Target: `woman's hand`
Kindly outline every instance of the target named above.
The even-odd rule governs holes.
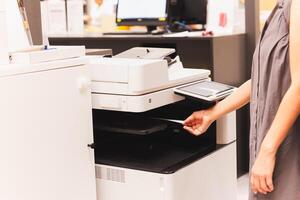
[[[251,171],[251,175],[250,179],[252,190],[255,194],[259,192],[259,193],[266,194],[271,192],[274,190],[273,179],[273,175],[275,164],[276,157],[276,153],[273,151],[267,149],[262,146],[262,147],[254,164]]]
[[[194,113],[184,121],[184,129],[191,133],[195,135],[200,135],[204,133],[215,120],[224,115],[242,107],[248,103],[250,99],[251,85],[251,80],[248,80],[232,94],[223,100],[217,103],[213,108],[206,110],[199,111]]]
[[[101,6],[103,4],[103,0],[95,0],[95,3],[99,6]]]
[[[198,136],[204,133],[205,133],[212,123],[216,120],[213,114],[213,109],[207,109],[209,110],[204,110],[196,112],[195,112],[189,117],[184,121],[184,126],[183,128],[194,135]]]

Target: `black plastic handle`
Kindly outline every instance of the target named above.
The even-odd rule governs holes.
[[[87,146],[92,149],[95,149],[95,144],[93,142],[92,144],[88,144]]]

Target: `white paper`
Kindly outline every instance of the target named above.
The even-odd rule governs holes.
[[[47,19],[45,20],[49,21],[45,24],[48,24],[48,31],[47,31],[49,35],[56,34],[64,34],[67,32],[66,19],[66,10],[65,3],[66,2],[57,0],[58,1],[48,1],[46,5],[47,5],[47,8],[44,8],[47,13]]]
[[[5,8],[1,8],[0,6],[0,27],[3,27],[0,30],[0,65],[7,64],[9,63],[7,40],[7,35],[6,28],[4,28],[6,25],[6,15]]]
[[[81,0],[76,0],[78,1],[72,0],[74,1],[70,0],[67,3],[67,11],[68,29],[68,33],[75,34],[82,34],[84,31],[84,18],[83,5],[83,1]]]
[[[163,37],[188,37],[189,32],[187,31],[183,31],[185,32],[174,33],[168,34],[164,34]]]
[[[175,123],[183,125],[184,124],[184,120],[177,120],[173,119],[161,118],[154,118],[156,119],[166,121]]]
[[[42,35],[43,43],[41,43],[45,46],[49,46],[49,42],[48,35],[49,35],[48,30],[49,25],[48,18],[48,10],[47,12],[48,1],[42,1],[40,2],[41,12],[41,17],[42,31]]]
[[[6,27],[1,27],[2,30],[2,28],[6,28],[8,34],[7,39],[8,44],[8,48],[10,52],[16,51],[22,49],[28,48],[30,47],[26,32],[23,23],[21,15],[18,7],[17,0],[0,0],[2,1],[6,1],[6,6],[7,10],[6,15],[7,13],[7,20]]]

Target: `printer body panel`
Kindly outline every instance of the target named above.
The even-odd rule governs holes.
[[[144,112],[160,107],[180,101],[184,99],[184,97],[174,94],[172,87],[171,89],[167,89],[163,90],[153,93],[149,93],[144,95],[134,96],[117,95],[103,94],[92,94],[93,106],[94,109],[102,109],[116,111],[128,112],[132,112],[137,113]]]
[[[197,69],[184,69],[179,59],[169,67],[166,60],[133,59],[119,58],[99,58],[89,57],[90,59],[89,66],[92,72],[92,87],[93,109],[100,109],[125,112],[144,112],[183,100],[184,97],[175,94],[173,90],[176,87],[192,82],[209,80],[210,71]]]
[[[108,62],[104,62],[102,61],[110,58],[96,58],[98,59],[93,58],[93,59],[89,57],[91,59],[90,62],[89,66],[91,70],[92,76],[92,80],[94,81],[109,82],[124,83],[128,84],[129,80],[128,75],[129,77],[129,70],[130,64],[125,62],[115,62],[112,64]]]
[[[94,83],[93,89],[93,93],[104,93],[124,95],[138,95],[143,94],[152,90],[160,87],[168,82],[168,68],[167,61],[161,60],[149,60],[117,58],[104,58],[100,59],[90,59],[90,66],[92,73],[92,79]],[[105,83],[112,83],[112,85],[107,88]],[[127,85],[127,87],[119,86],[117,84],[123,85]]]
[[[147,200],[151,200],[155,199],[160,200],[213,200],[227,199],[234,200],[236,199],[236,186],[237,182],[235,161],[236,149],[236,142],[231,143],[231,144],[224,146],[212,153],[172,174],[162,174],[138,170],[134,170],[126,168],[115,167],[104,165],[96,165],[96,171],[98,171],[97,184],[98,200],[114,200],[125,199],[138,200],[142,199]],[[100,175],[99,171],[100,171],[110,175]],[[118,176],[122,176],[122,178],[118,178]]]
[[[52,62],[48,64],[57,64],[56,69],[39,71],[33,71],[29,73],[6,76],[0,78],[0,90],[2,94],[0,102],[0,119],[1,123],[0,156],[3,160],[0,172],[1,176],[0,185],[1,189],[0,199],[11,200],[64,200],[68,199],[77,200],[87,199],[92,200],[96,199],[94,163],[94,151],[88,148],[87,144],[93,143],[91,100],[90,88],[81,81],[90,79],[90,74],[87,67],[76,62],[80,65],[72,65],[59,67],[59,62]]]
[[[165,200],[163,193],[163,182],[164,176],[162,175],[148,172],[133,170],[122,168],[115,167],[104,165],[96,165],[96,170],[97,200],[119,200],[123,199],[138,200]]]
[[[198,161],[180,170],[172,176],[172,181],[171,188],[172,198],[166,200],[197,200],[201,199],[206,200],[215,200],[226,199],[235,200],[237,192],[236,149],[236,142],[232,143],[224,146],[209,154],[205,157]]]
[[[97,129],[100,120],[109,118],[122,121],[132,117],[138,119],[144,118],[149,120],[159,118],[182,120],[195,110],[200,110],[212,106],[212,104],[187,99],[181,101],[163,106],[143,113],[130,113],[113,111],[93,110],[94,122],[94,128],[97,182],[97,190],[98,200],[139,199],[188,200],[202,200],[236,199],[236,144],[235,139],[225,136],[226,140],[220,140],[223,145],[217,145],[218,129],[225,127],[225,130],[221,129],[221,134],[227,134],[231,135],[236,132],[227,127],[235,127],[235,121],[233,120],[234,113],[223,117],[223,121],[213,124],[205,134],[199,137],[193,136],[183,130],[181,124],[177,124],[172,122],[168,122],[168,128],[157,133],[153,133],[149,135],[135,135],[102,130]],[[123,127],[131,127],[131,123]]]
[[[143,64],[144,65],[135,65],[131,67],[130,68],[129,73],[129,77],[130,83],[128,88],[128,92],[129,92],[136,95],[143,94],[149,92],[154,88],[159,88],[167,82],[168,82],[168,68],[167,61],[163,60],[151,60],[151,62]]]
[[[154,92],[165,89],[178,86],[184,84],[209,78],[210,72],[209,70],[193,69],[187,69],[183,68],[182,64],[179,60],[169,67],[167,61],[163,60],[126,59],[124,58],[99,58],[89,57],[89,67],[91,68],[93,85],[92,92],[95,93],[100,93],[120,95],[141,95]]]
[[[229,144],[232,142],[236,141],[237,133],[236,135],[237,130],[236,119],[236,111],[234,111],[232,112],[227,114],[218,119],[216,123],[217,125],[217,144]]]

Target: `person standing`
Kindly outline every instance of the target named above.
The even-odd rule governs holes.
[[[253,57],[252,75],[250,80],[245,83],[236,91],[231,95],[208,110],[204,110],[196,112],[186,119],[184,123],[184,129],[195,135],[203,134],[213,122],[223,115],[242,107],[250,102],[251,121],[250,126],[250,183],[251,189],[249,197],[250,200],[295,200],[300,199],[300,119],[299,115],[300,111],[300,39],[300,0],[278,0],[277,4],[266,23],[262,32]]]

